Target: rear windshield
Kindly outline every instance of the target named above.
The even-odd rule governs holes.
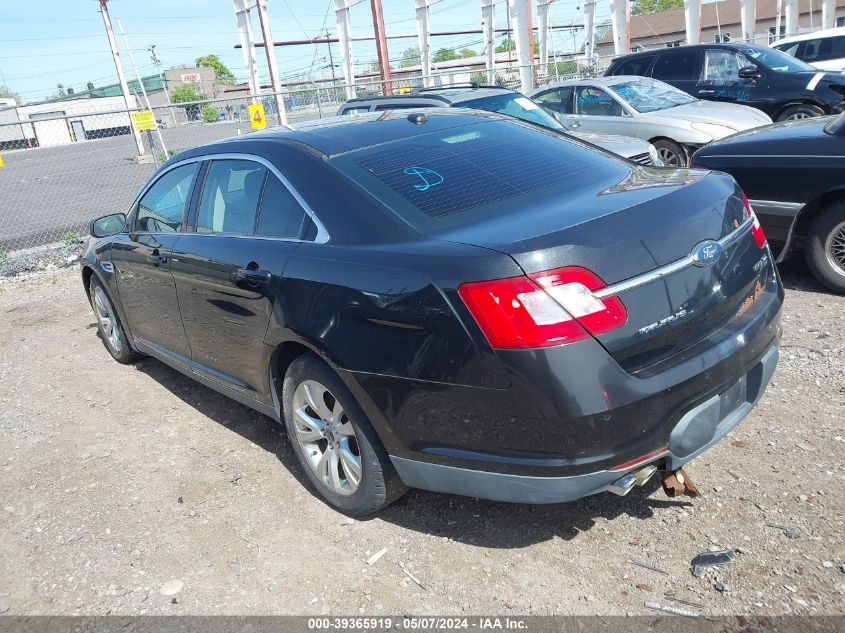
[[[611,176],[621,179],[630,169],[625,162],[587,148],[563,135],[515,121],[493,120],[426,134],[356,151],[331,159],[330,163],[377,198],[418,230],[426,232],[491,218],[503,214],[519,213],[520,209],[561,196]]]
[[[560,131],[565,131],[565,127],[532,100],[520,94],[510,94],[496,95],[467,101],[455,104],[455,107],[464,108],[471,108],[501,113]]]

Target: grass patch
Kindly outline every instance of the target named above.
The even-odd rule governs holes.
[[[72,246],[79,241],[79,236],[72,232],[67,232],[62,235],[61,240],[62,244],[66,246]]]

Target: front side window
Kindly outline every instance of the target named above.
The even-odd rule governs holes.
[[[715,49],[706,51],[701,76],[701,81],[717,85],[732,85],[740,82],[739,72],[742,62],[735,52],[729,50]]]
[[[249,235],[253,233],[257,211],[265,176],[267,172],[266,168],[258,163],[246,160],[214,160],[209,167],[205,179],[199,205],[196,227],[197,233],[221,233],[241,235]]]
[[[833,59],[839,59],[845,57],[845,36],[838,36],[815,39],[806,41],[805,49],[801,59],[811,64],[815,62],[827,61]],[[787,49],[780,48],[784,53],[795,55]]]
[[[576,91],[575,105],[576,113],[588,116],[623,116],[623,111],[621,106],[605,91],[599,88],[591,87],[578,87]]]
[[[537,95],[534,99],[541,107],[549,111],[561,114],[573,114],[573,104],[572,106],[574,88],[570,87],[562,87]]]
[[[198,167],[198,163],[191,163],[172,169],[166,173],[148,189],[139,202],[137,215],[134,223],[135,231],[155,233],[165,233],[179,231],[194,177]]]
[[[692,79],[697,67],[697,48],[688,48],[683,50],[664,53],[659,56],[652,71],[652,77],[656,79],[667,80],[685,80]]]
[[[798,51],[803,42],[799,41],[788,44],[780,44],[773,47],[785,53],[794,57],[799,57]]]
[[[295,239],[300,236],[306,216],[305,211],[287,188],[273,173],[268,174],[261,200],[259,214],[255,234],[261,236],[277,237]]]

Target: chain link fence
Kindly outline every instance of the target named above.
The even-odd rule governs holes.
[[[95,100],[78,115],[61,115],[62,103],[56,103],[57,114],[31,114],[26,120],[9,120],[9,110],[0,112],[0,154],[5,165],[0,169],[0,259],[10,252],[62,242],[70,244],[79,239],[91,218],[126,210],[139,189],[161,162],[186,149],[252,131],[247,108],[252,102],[248,95],[225,97],[212,100],[152,107],[158,130],[134,132],[129,110],[99,110]],[[334,116],[346,97],[346,86],[312,83],[282,93],[289,123]],[[571,61],[531,67],[535,85],[598,73],[605,65],[582,67]],[[433,75],[431,85],[444,86],[470,82],[491,83],[486,70],[459,68]],[[519,67],[497,68],[491,82],[504,87],[520,89]],[[423,87],[421,75],[406,75],[390,81],[394,94]],[[384,84],[378,80],[355,82],[355,93],[361,97],[384,94]],[[261,95],[269,128],[279,122],[274,94]]]

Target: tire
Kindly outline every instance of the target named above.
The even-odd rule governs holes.
[[[311,484],[323,499],[334,508],[351,516],[362,516],[378,511],[403,495],[408,489],[401,481],[376,433],[348,388],[331,368],[313,354],[306,354],[297,358],[288,369],[283,382],[282,403],[286,428],[297,459]]]
[[[824,111],[820,108],[814,105],[808,104],[798,104],[784,109],[779,115],[777,119],[778,122],[790,120],[797,120],[816,117],[824,115]]]
[[[651,142],[657,150],[659,157],[666,167],[686,167],[688,161],[686,153],[680,145],[668,139],[659,139]]]
[[[121,364],[129,364],[140,359],[142,355],[132,349],[113,304],[104,287],[96,276],[92,275],[89,286],[89,299],[97,321],[99,335],[104,345],[114,359]]]
[[[840,201],[828,205],[820,211],[819,215],[811,223],[805,245],[805,256],[809,267],[817,279],[829,289],[839,294],[845,294],[845,201]]]

